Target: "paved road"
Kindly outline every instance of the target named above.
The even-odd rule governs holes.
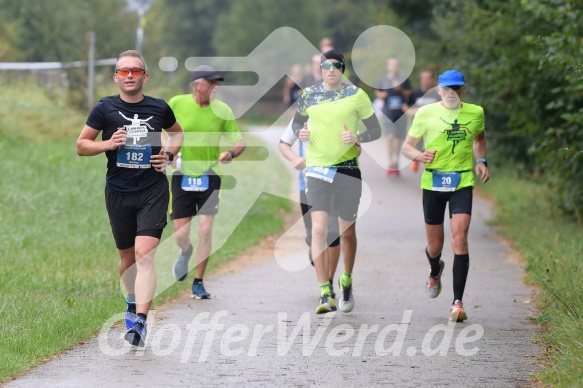
[[[406,168],[398,180],[385,177],[383,168],[384,140],[366,146],[361,160],[364,180],[371,190],[363,198],[363,208],[370,206],[357,222],[359,245],[354,277],[355,309],[351,314],[336,313],[319,316],[314,314],[319,292],[313,268],[309,266],[300,222],[277,240],[269,259],[236,272],[208,278],[206,283],[214,298],[209,301],[193,301],[186,295],[171,305],[159,307],[150,323],[149,343],[143,351],[130,350],[122,339],[123,331],[119,325],[81,346],[11,382],[9,387],[50,386],[186,386],[190,385],[253,386],[446,386],[529,386],[528,374],[537,369],[536,354],[540,349],[532,342],[536,327],[527,320],[532,313],[531,290],[523,285],[521,269],[511,262],[509,251],[496,236],[496,228],[486,225],[492,211],[485,201],[476,197],[470,237],[471,266],[464,299],[469,319],[464,323],[447,323],[452,296],[451,273],[453,256],[447,243],[443,256],[446,266],[443,277],[445,291],[434,301],[425,296],[424,286],[428,268],[424,254],[424,236],[418,175]],[[260,136],[275,144],[280,132],[273,128]]]

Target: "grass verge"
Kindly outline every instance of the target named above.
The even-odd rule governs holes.
[[[495,220],[502,234],[513,242],[515,247],[525,260],[528,282],[539,286],[541,290],[538,303],[540,313],[531,319],[542,326],[539,338],[544,344],[547,351],[545,355],[545,367],[532,377],[546,383],[561,386],[583,386],[583,380],[583,242],[581,226],[568,219],[552,206],[550,192],[537,182],[521,180],[510,173],[495,172],[493,181],[482,187],[484,192],[491,196],[497,204],[497,215]]]

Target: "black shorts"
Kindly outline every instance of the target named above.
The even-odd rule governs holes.
[[[423,206],[425,223],[431,225],[440,225],[444,223],[444,217],[446,205],[449,201],[449,208],[450,218],[455,214],[467,214],[471,215],[473,196],[473,187],[467,187],[451,192],[444,192],[427,190],[423,189]]]
[[[338,168],[332,183],[317,178],[311,177],[306,177],[306,193],[307,199],[312,211],[324,211],[329,212],[332,205],[338,212],[339,217],[347,221],[356,221],[362,190],[361,172],[359,168]]]
[[[172,200],[170,212],[170,216],[171,220],[192,217],[198,215],[217,215],[220,197],[221,177],[215,174],[209,175],[209,188],[203,192],[191,191],[186,191],[182,189],[181,184],[183,175],[179,172],[175,172],[172,178]]]
[[[167,215],[169,199],[168,179],[162,179],[152,187],[137,193],[123,195],[114,193],[106,187],[105,190],[105,202],[116,247],[120,250],[128,249],[134,246],[136,236],[148,236],[160,239],[162,235],[163,230],[167,223]]]
[[[332,199],[331,206],[328,216],[328,225],[327,242],[329,247],[332,247],[340,245],[338,211],[334,208]],[[312,227],[311,214],[309,213],[310,207],[307,203],[305,191],[300,191],[300,202],[306,233],[306,242],[308,246],[311,246],[312,236]]]

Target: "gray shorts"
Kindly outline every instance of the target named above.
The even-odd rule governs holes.
[[[313,177],[307,177],[306,182],[307,189],[306,192],[307,199],[312,211],[324,211],[328,212],[332,203],[332,197],[335,209],[338,210],[339,217],[346,221],[356,221],[362,190],[361,172],[359,168],[338,168],[332,183]]]

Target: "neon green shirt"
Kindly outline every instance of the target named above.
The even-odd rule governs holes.
[[[323,83],[319,83],[304,89],[298,103],[298,110],[301,115],[309,117],[310,140],[306,153],[306,166],[332,166],[348,160],[357,158],[357,148],[355,144],[347,145],[342,142],[341,135],[344,130],[345,123],[351,133],[358,134],[358,120],[370,118],[375,112],[367,94],[361,89],[353,85],[344,82],[338,90],[332,91],[325,91]]]
[[[170,100],[169,104],[183,129],[185,136],[181,151],[182,163],[181,170],[184,174],[194,177],[199,177],[210,169],[220,176],[218,158],[220,154],[219,143],[222,135],[232,144],[242,139],[240,132],[231,109],[228,105],[221,101],[213,99],[210,105],[202,108],[196,103],[192,94],[177,95]]]
[[[440,101],[419,108],[415,116],[408,134],[413,137],[418,138],[423,137],[425,149],[437,150],[434,161],[425,165],[426,169],[448,172],[463,171],[457,189],[474,186],[473,159],[473,138],[482,133],[485,129],[484,112],[481,106],[463,103],[460,110],[451,110],[442,106]],[[432,172],[424,171],[421,181],[421,188],[429,190],[433,189],[432,178]]]

